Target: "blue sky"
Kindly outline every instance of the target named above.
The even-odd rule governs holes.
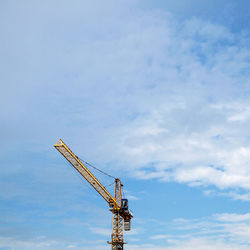
[[[92,250],[109,249],[105,242],[110,239],[111,225],[111,215],[106,204],[77,174],[52,146],[61,137],[78,156],[107,172],[122,179],[134,216],[131,232],[127,233],[125,249],[132,250],[144,249],[151,250],[216,249],[241,250],[250,249],[250,134],[249,130],[250,112],[250,54],[249,39],[250,1],[203,1],[199,0],[165,1],[140,0],[80,1],[23,1],[1,0],[0,5],[0,60],[1,92],[0,211],[0,249],[40,250],[45,249],[81,249]],[[105,185],[110,183],[110,179],[97,175]]]

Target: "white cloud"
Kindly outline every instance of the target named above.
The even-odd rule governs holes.
[[[15,249],[30,250],[34,250],[53,249],[66,249],[70,247],[71,246],[72,248],[72,245],[67,245],[67,243],[61,241],[52,240],[44,238],[39,238],[28,240],[20,239],[16,239],[12,237],[0,237],[0,247],[4,249]],[[79,247],[75,247],[74,249],[80,249]]]
[[[224,26],[196,18],[180,21],[165,11],[151,10],[145,11],[134,6],[134,1],[89,1],[69,3],[65,1],[46,1],[42,3],[6,1],[0,20],[2,30],[0,68],[2,88],[1,95],[1,156],[9,151],[2,165],[1,176],[1,195],[4,199],[19,197],[47,204],[47,197],[72,197],[71,188],[66,191],[64,181],[70,174],[61,172],[60,194],[52,184],[58,174],[58,164],[52,165],[57,173],[53,173],[48,162],[53,162],[55,153],[48,152],[58,137],[62,137],[76,153],[115,174],[123,169],[135,178],[154,179],[206,186],[208,195],[218,191],[211,191],[211,185],[220,189],[219,195],[226,195],[235,199],[250,200],[250,149],[249,130],[250,104],[249,57],[250,55],[248,33],[235,33]],[[250,234],[249,215],[221,214],[209,219],[189,221],[181,220],[173,222],[176,229],[187,230],[186,234],[181,233],[179,238],[169,234],[156,234],[151,236],[151,240],[165,240],[167,246],[157,248],[155,244],[139,245],[128,245],[127,249],[186,249],[248,249]],[[81,242],[60,242],[41,237],[33,240],[22,240],[11,237],[0,237],[0,247],[16,249],[84,249]],[[110,235],[110,230],[92,226],[91,231],[100,235]],[[34,158],[47,159],[40,165],[34,164],[30,156],[37,152],[43,152]],[[85,249],[110,249],[102,244],[93,242]],[[81,221],[68,219],[62,222],[68,225],[87,225]],[[66,212],[72,208],[72,198],[62,203]],[[229,237],[231,242],[217,241],[218,235],[222,238]],[[130,232],[140,237],[140,229]],[[193,236],[189,229],[197,230]]]
[[[91,160],[116,172],[126,168],[131,175],[145,179],[156,178],[166,181],[172,180],[193,185],[212,185],[221,189],[250,189],[249,153],[250,147],[248,132],[249,110],[249,59],[248,37],[246,33],[236,34],[224,26],[196,18],[179,21],[165,11],[141,10],[134,5],[133,1],[128,3],[109,1],[104,4],[99,1],[94,4],[89,1],[83,3],[78,0],[76,5],[56,2],[49,8],[42,4],[33,8],[34,12],[27,11],[24,4],[7,6],[11,15],[2,17],[9,25],[8,30],[3,26],[3,35],[9,42],[5,51],[2,47],[3,56],[1,62],[5,67],[1,72],[6,82],[2,96],[2,107],[6,107],[2,116],[4,131],[1,142],[6,150],[13,147],[17,141],[31,145],[42,145],[44,151],[59,137],[63,137],[68,144]],[[61,11],[52,12],[59,6]],[[10,28],[18,32],[9,32]]]
[[[154,235],[149,238],[155,240],[162,239],[166,239],[170,237],[167,235]]]
[[[95,227],[91,227],[90,229],[93,233],[105,236],[110,236],[110,229],[100,228]]]
[[[176,219],[171,222],[165,222],[164,225],[162,220],[158,222],[162,229],[161,232],[170,228],[172,228],[164,233],[151,235],[152,245],[150,249],[158,249],[154,246],[161,244],[164,249],[188,249],[192,247],[195,249],[241,249],[250,249],[250,216],[248,213],[244,214],[235,214],[225,213],[223,214],[216,214],[210,217],[189,220],[185,219]],[[168,227],[163,226],[168,224]]]
[[[241,222],[239,221],[248,222],[246,221],[250,222],[250,213],[242,214],[234,214],[226,213],[224,214],[220,214],[216,215],[217,220],[227,222]]]
[[[133,195],[127,194],[126,197],[128,200],[138,200],[139,198]]]
[[[44,241],[43,243],[39,243],[35,241],[23,240],[17,240],[10,238],[0,237],[0,247],[6,248],[28,250],[44,250],[45,248],[49,250],[56,249],[64,250],[68,249],[81,250],[79,249],[87,250],[91,250],[110,249],[110,246],[103,244],[98,244],[98,243],[86,246],[86,243],[79,245],[79,243],[67,244],[57,241]],[[198,238],[196,239],[192,239],[184,242],[169,246],[165,246],[157,247],[151,244],[144,244],[140,245],[130,244],[126,245],[126,249],[131,250],[147,249],[148,250],[158,250],[162,249],[167,250],[185,250],[189,249],[214,250],[219,250],[223,249],[232,250],[246,250],[250,249],[248,246],[240,245],[231,245],[219,241],[215,242],[212,242],[206,239],[202,238]]]
[[[153,250],[161,250],[159,249],[168,250],[191,250],[195,249],[204,250],[220,250],[224,249],[229,250],[249,250],[250,248],[250,247],[243,245],[236,245],[230,244],[230,245],[224,242],[219,241],[219,240],[215,242],[212,242],[207,239],[201,238],[196,238],[198,239],[193,239],[185,241],[175,245],[167,246],[156,247],[152,245],[142,245],[138,246],[134,245],[128,245],[127,248],[129,250],[138,250],[144,248],[142,249]]]
[[[57,249],[64,250],[68,249],[81,250],[93,250],[106,249],[110,249],[110,247],[107,243],[106,245],[100,240],[90,241],[92,240],[81,240],[81,239],[74,241],[68,241],[65,239],[57,240],[49,239],[45,237],[39,237],[31,239],[20,239],[13,237],[0,237],[0,248],[7,249],[11,249],[32,250],[42,250],[46,249],[51,250]]]
[[[250,249],[250,214],[235,214],[226,213],[222,214],[216,214],[210,217],[189,220],[180,218],[172,221],[154,221],[154,223],[161,225],[161,234],[155,234],[150,230],[150,236],[146,243],[143,244],[138,238],[131,238],[128,245],[126,245],[126,249],[132,250],[141,249],[155,250],[160,249],[172,249],[176,250],[189,249],[203,249],[201,250],[214,249],[245,250]],[[0,237],[0,247],[6,248],[32,250],[33,249],[38,250],[46,248],[47,249],[94,249],[107,249],[111,246],[106,246],[102,240],[98,241],[78,240],[73,241],[61,240],[51,240],[44,236],[40,236],[33,239],[20,240],[13,237]],[[95,233],[106,236],[110,233],[109,230],[101,228],[89,228]],[[142,236],[145,232],[145,230],[135,230],[135,232],[129,235],[136,235],[142,238]],[[169,232],[164,233],[168,228]],[[128,237],[127,232],[125,237]]]
[[[232,188],[242,188],[246,190],[250,190],[250,170],[249,166],[250,162],[250,151],[249,140],[247,136],[247,119],[241,119],[240,130],[238,124],[232,124],[232,113],[236,113],[238,109],[236,105],[232,104],[228,104],[226,109],[222,108],[214,110],[214,106],[207,106],[205,112],[211,116],[203,119],[201,114],[199,124],[205,122],[203,127],[197,127],[198,123],[189,124],[185,124],[183,132],[181,124],[177,125],[175,118],[171,112],[158,112],[156,119],[154,114],[148,116],[145,120],[153,120],[158,126],[160,130],[163,126],[165,130],[158,135],[151,135],[133,134],[126,133],[122,143],[122,152],[133,158],[132,167],[138,168],[137,176],[144,179],[151,178],[158,178],[164,180],[174,180],[180,182],[188,183],[192,185],[213,185],[221,189]],[[171,128],[171,123],[176,124],[176,128]],[[148,171],[144,170],[139,170],[142,166],[145,170],[149,167]],[[172,122],[165,122],[164,117]],[[238,104],[241,108],[244,104]],[[177,108],[176,113],[181,111]],[[142,128],[144,122],[141,120]],[[186,112],[189,113],[188,106]],[[153,166],[154,171],[150,170]],[[134,131],[132,127],[130,131]]]

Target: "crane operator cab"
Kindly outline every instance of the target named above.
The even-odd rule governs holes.
[[[121,202],[121,209],[123,210],[124,216],[124,227],[125,231],[130,231],[131,226],[130,225],[131,216],[128,208],[128,200],[126,199],[122,199]]]
[[[128,211],[128,199],[122,199],[121,202],[121,206],[124,211]]]

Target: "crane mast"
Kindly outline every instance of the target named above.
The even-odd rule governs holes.
[[[111,245],[111,250],[123,250],[123,246],[125,243],[123,239],[123,225],[126,232],[130,230],[130,221],[133,217],[131,213],[128,208],[128,200],[122,198],[122,187],[121,180],[118,178],[115,179],[115,193],[113,197],[101,183],[91,172],[86,166],[69,148],[60,138],[54,146],[71,164],[92,186],[103,198],[108,204],[113,215],[111,242],[107,242]]]

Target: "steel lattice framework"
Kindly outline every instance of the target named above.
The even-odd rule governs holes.
[[[69,148],[60,138],[54,146],[70,163],[89,183],[104,199],[108,203],[110,210],[113,214],[112,231],[111,238],[111,242],[107,242],[111,245],[111,250],[123,250],[123,245],[125,244],[123,238],[123,225],[125,220],[125,230],[130,230],[130,221],[133,217],[128,208],[128,207],[123,205],[122,192],[122,186],[120,178],[115,178],[115,193],[114,198],[101,183],[91,172],[86,166]]]

